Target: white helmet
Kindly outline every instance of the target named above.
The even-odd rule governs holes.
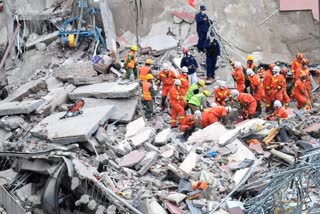
[[[194,116],[198,119],[202,118],[201,117],[201,111],[197,110],[196,112],[195,110]]]
[[[239,68],[242,67],[242,66],[241,62],[237,61],[236,60],[235,65],[234,63],[235,68]]]
[[[226,87],[226,82],[222,80],[219,82],[219,87],[223,89]]]
[[[279,66],[275,66],[272,71],[273,71],[273,75],[278,75],[280,73],[280,69],[281,70]]]
[[[237,90],[232,90],[231,95],[234,100],[237,100],[239,95],[239,91]]]
[[[210,107],[211,106],[212,107],[216,107],[217,105],[215,102],[211,103]]]
[[[226,108],[227,113],[230,113],[232,110],[233,109],[229,106],[224,107]]]
[[[177,79],[175,79],[174,84],[178,86],[181,86],[181,80]]]
[[[274,107],[278,107],[278,108],[282,107],[282,103],[278,100],[275,100],[274,105]]]
[[[253,76],[254,75],[254,71],[251,69],[247,69],[246,72],[248,76]]]
[[[163,70],[169,70],[169,64],[168,63],[164,63],[163,66]]]
[[[182,74],[183,73],[187,73],[188,72],[188,68],[185,66],[184,65],[181,69]]]

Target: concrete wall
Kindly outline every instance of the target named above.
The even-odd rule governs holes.
[[[319,22],[320,20],[320,0],[280,0],[280,10],[283,11],[292,11],[307,10],[311,10],[314,18],[315,19]]]

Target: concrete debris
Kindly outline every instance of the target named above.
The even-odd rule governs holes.
[[[49,92],[53,92],[52,91],[63,86],[63,82],[60,81],[54,77],[49,77],[51,78],[46,79],[46,85]]]
[[[153,144],[157,146],[161,146],[167,144],[167,143],[170,139],[171,134],[171,130],[172,129],[168,128],[163,130],[157,134],[153,143]]]
[[[144,158],[144,159],[137,165],[141,167],[139,171],[138,170],[138,174],[142,176],[143,175],[156,163],[158,156],[157,152],[153,151],[149,152],[148,152]]]
[[[198,160],[198,155],[194,152],[190,152],[183,162],[182,161],[181,165],[178,167],[187,174],[191,174],[190,173],[194,167],[195,167]]]
[[[150,37],[146,37],[141,39],[141,47],[144,48],[151,47],[153,51],[154,50],[158,52],[162,51],[166,51],[174,48],[177,47],[178,43],[173,37],[165,35],[158,35],[156,36]]]
[[[44,43],[37,43],[35,46],[36,50],[41,51],[45,51],[47,47],[48,46]]]
[[[16,102],[12,102],[0,104],[0,116],[9,115],[25,114],[29,114],[35,111],[44,101],[45,100],[25,100],[27,101]]]
[[[70,62],[64,64],[58,68],[55,72],[55,77],[59,80],[65,82],[69,82],[73,84],[73,82],[78,82],[85,81],[88,77],[88,79],[97,77],[98,76],[97,72],[93,69],[93,65],[89,62],[71,63]]]
[[[128,138],[132,137],[133,136],[139,132],[145,127],[146,127],[146,123],[144,119],[141,117],[137,119],[128,124],[127,124],[126,128],[126,132],[125,137]]]
[[[119,165],[121,167],[130,167],[135,165],[139,163],[145,157],[146,153],[145,151],[141,151],[135,150],[126,155],[120,160]]]
[[[196,12],[198,11],[187,5],[178,9],[174,9],[172,12],[172,13],[174,16],[179,18],[179,19],[191,24],[192,23],[194,22]]]
[[[172,193],[170,194],[165,197],[166,199],[167,200],[171,202],[173,202],[177,204],[178,204],[184,200],[187,196],[187,195],[180,193]]]
[[[57,31],[41,36],[37,37],[37,39],[33,41],[27,42],[25,46],[27,50],[29,50],[35,47],[37,47],[35,46],[40,44],[38,43],[46,44],[44,45],[49,45],[49,44],[57,39],[59,34],[59,31]]]
[[[156,130],[155,132],[154,128],[148,127],[144,127],[144,128],[140,130],[133,136],[128,139],[131,143],[133,147],[139,147],[143,145],[144,143],[149,142],[149,143],[152,142],[155,136]]]

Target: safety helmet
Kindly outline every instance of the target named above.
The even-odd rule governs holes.
[[[308,65],[309,63],[308,59],[304,58],[303,60],[302,58],[301,64],[304,65]]]
[[[279,108],[282,107],[282,103],[278,100],[275,100],[274,103],[275,104],[272,106],[277,107]]]
[[[183,48],[183,51],[182,49],[183,54],[185,54],[190,50],[187,48]]]
[[[210,107],[211,106],[212,107],[216,107],[217,105],[215,102],[211,103]]]
[[[201,11],[205,11],[206,10],[206,6],[204,5],[200,5],[200,9]]]
[[[275,66],[272,70],[273,74],[276,75],[280,73],[280,67],[279,66]]]
[[[204,90],[203,93],[206,97],[209,97],[210,96],[210,92],[208,90]]]
[[[147,74],[146,77],[147,80],[153,80],[154,78],[155,77],[151,74]]]
[[[246,72],[248,76],[253,76],[254,75],[254,71],[251,69],[247,69]]]
[[[185,66],[184,65],[181,69],[182,74],[183,73],[187,73],[188,72],[188,68]]]
[[[241,62],[237,61],[236,60],[235,65],[234,63],[235,68],[239,68],[242,67],[242,66]]]
[[[302,53],[298,53],[296,57],[298,59],[303,59],[303,54]]]
[[[219,86],[222,90],[223,89],[226,87],[226,82],[222,80],[219,82]]]
[[[145,62],[145,64],[151,65],[152,63],[153,65],[153,61],[151,59],[147,59]]]
[[[234,100],[237,100],[239,95],[239,91],[237,90],[232,90],[231,95]]]
[[[277,64],[269,64],[269,68],[272,70],[276,65]]]
[[[134,46],[131,46],[131,50],[133,51],[137,51],[138,47],[136,45],[132,45]]]
[[[206,86],[205,85],[205,81],[201,79],[201,80],[198,81],[198,85],[200,85],[202,87]]]
[[[200,110],[196,110],[194,113],[194,115],[196,118],[200,118],[201,116],[201,111]]]
[[[247,61],[254,61],[254,56],[252,55],[248,55],[247,57]]]
[[[230,106],[226,106],[225,108],[227,112],[228,113],[232,111],[232,108]]]
[[[175,79],[174,84],[177,86],[181,86],[181,81],[179,79]]]
[[[164,63],[163,66],[163,70],[169,70],[169,64],[168,63]]]

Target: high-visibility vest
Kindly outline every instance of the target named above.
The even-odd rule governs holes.
[[[151,92],[150,91],[151,83],[149,82],[142,82],[143,98],[148,101],[148,100],[152,100]]]
[[[188,103],[194,105],[198,107],[200,107],[202,103],[202,99],[206,96],[202,93],[198,94],[197,94],[192,97],[189,101]]]
[[[141,81],[145,81],[147,80],[146,77],[148,73],[149,75],[150,67],[151,66],[142,66],[139,70],[139,78]]]
[[[185,100],[188,101],[194,96],[194,92],[193,91],[197,89],[199,89],[199,87],[197,83],[193,83],[189,88],[185,96]]]
[[[136,60],[135,53],[132,51],[131,51],[126,55],[125,59],[125,63],[127,61],[130,55],[133,55],[133,59],[127,64],[127,68],[134,68],[135,66]]]

